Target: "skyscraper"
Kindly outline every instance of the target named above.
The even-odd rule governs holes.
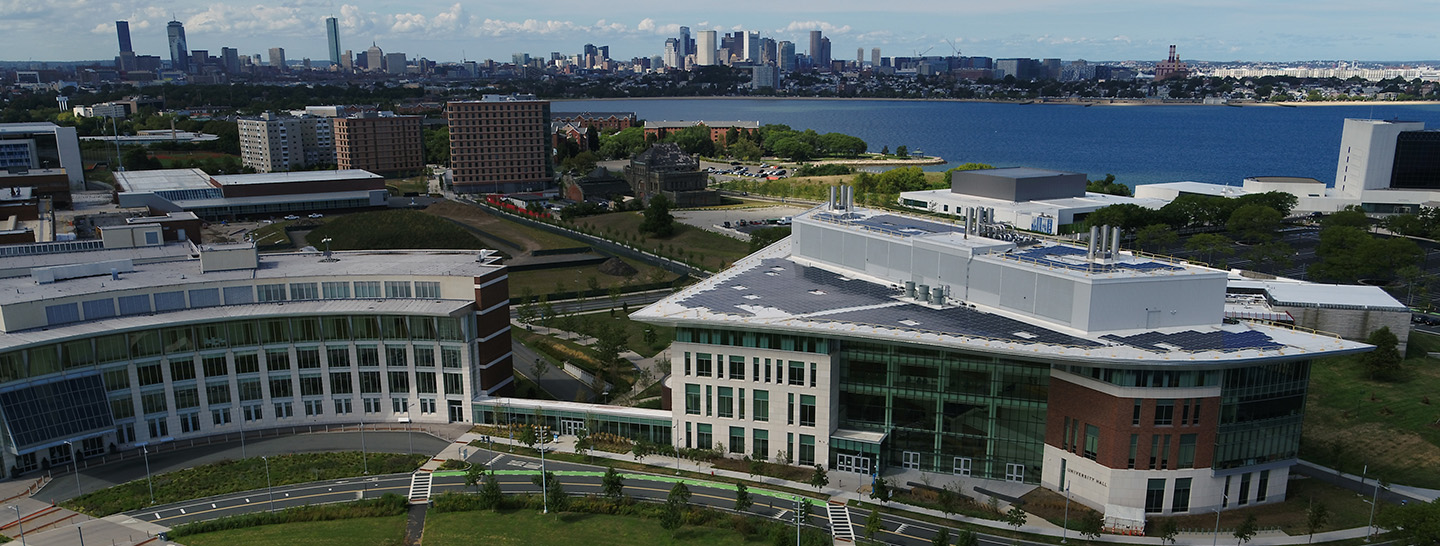
[[[383,69],[384,55],[382,50],[372,41],[372,46],[366,50],[365,56],[366,64],[366,70],[372,72],[378,72]]]
[[[876,47],[871,49],[871,66],[877,68],[881,66],[881,52],[880,48]]]
[[[687,26],[681,26],[679,29],[679,55],[682,59],[687,55],[694,53],[694,48],[693,41],[690,34],[690,28]]]
[[[796,67],[796,56],[794,43],[789,41],[780,41],[778,44],[778,49],[777,64],[782,73],[793,72]]]
[[[222,47],[221,52],[221,60],[225,71],[230,74],[235,74],[239,72],[240,63],[237,49],[226,47]]]
[[[752,31],[744,33],[743,55],[745,61],[753,63],[758,63],[761,56],[759,46],[760,37],[758,32]]]
[[[663,59],[664,65],[668,68],[675,68],[680,67],[683,63],[683,57],[680,53],[681,44],[679,39],[675,38],[668,38],[665,42]]]
[[[116,21],[116,27],[119,46],[119,50],[122,54],[128,52],[133,52],[129,28],[128,21]]]
[[[813,30],[809,32],[809,48],[808,53],[816,66],[820,65],[822,31],[818,30]]]
[[[171,66],[174,69],[188,72],[189,68],[189,54],[183,24],[178,21],[173,20],[168,23],[167,28]]]
[[[284,49],[276,47],[268,49],[269,62],[270,66],[284,72],[288,69],[286,62]]]
[[[716,64],[716,46],[717,32],[713,30],[704,30],[699,33],[697,44],[696,57],[696,64],[702,66],[712,66]]]
[[[339,66],[341,62],[341,51],[338,30],[338,22],[336,17],[330,17],[325,20],[327,33],[327,39],[330,59],[332,66]]]

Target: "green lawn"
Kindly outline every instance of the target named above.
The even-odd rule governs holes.
[[[613,276],[600,272],[599,265],[534,270],[514,272],[510,275],[509,285],[512,298],[520,296],[528,289],[536,296],[556,293],[558,289],[567,292],[590,289],[590,280],[593,276],[599,288],[607,290],[618,285],[623,290],[633,285],[672,280],[676,275],[658,267],[628,258],[619,258],[637,271],[635,275],[628,277]],[[592,300],[608,299],[608,295],[603,296],[591,296]]]
[[[1393,382],[1369,380],[1364,373],[1360,358],[1356,356],[1316,360],[1312,367],[1301,451],[1301,458],[1358,475],[1365,464],[1390,482],[1440,489],[1440,429],[1435,428],[1440,419],[1440,361],[1418,357],[1405,360],[1401,379]],[[1411,333],[1411,355],[1437,349],[1440,338],[1420,333]]]
[[[747,544],[742,536],[728,530],[685,526],[673,533],[662,529],[658,521],[622,516],[571,513],[543,515],[533,510],[516,510],[496,513],[487,511],[432,513],[427,516],[424,540],[426,546],[470,545],[474,544],[501,545],[559,545],[582,544],[589,546],[630,546],[641,544],[649,546],[688,545],[722,546]]]
[[[479,249],[487,246],[466,230],[440,218],[413,210],[384,210],[335,216],[308,234],[306,239],[309,244],[321,249],[326,247],[321,241],[325,238],[331,238],[330,248],[334,250],[373,249]]]
[[[435,203],[424,209],[425,213],[455,220],[520,246],[523,250],[517,250],[511,247],[496,244],[492,247],[513,255],[528,251],[543,249],[570,248],[588,245],[577,240],[512,221],[499,214],[491,214],[478,206],[448,201]]]
[[[612,315],[605,312],[579,315],[579,320],[573,320],[569,323],[579,333],[591,336],[596,336],[601,326],[620,327],[625,333],[626,342],[624,346],[646,357],[654,356],[670,344],[674,338],[674,328],[656,326],[632,321],[624,314],[617,311]],[[646,343],[644,333],[646,328],[655,329],[654,343]]]
[[[743,241],[695,227],[676,222],[677,233],[667,238],[650,237],[640,233],[639,227],[644,218],[637,212],[618,212],[577,219],[576,224],[581,225],[609,239],[627,242],[646,250],[692,263],[697,263],[706,270],[718,271],[750,253],[748,243]]]
[[[404,538],[405,526],[405,516],[277,524],[186,536],[181,540],[188,546],[237,546],[281,544],[300,546],[388,546],[401,544]]]

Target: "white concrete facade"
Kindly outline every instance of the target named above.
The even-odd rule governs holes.
[[[1350,199],[1361,199],[1364,191],[1388,188],[1392,172],[1398,134],[1404,131],[1416,131],[1425,129],[1423,122],[1406,122],[1358,119],[1345,119],[1344,124],[1334,187],[1339,196]]]

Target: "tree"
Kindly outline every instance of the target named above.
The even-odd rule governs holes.
[[[683,513],[691,495],[687,486],[682,482],[676,482],[667,496],[660,519],[662,528],[672,530],[679,528],[683,522]]]
[[[620,501],[623,497],[623,491],[624,481],[623,476],[612,467],[607,467],[607,471],[602,478],[602,492],[605,497],[616,502]]]
[[[1018,506],[1012,506],[1011,509],[1002,515],[1002,521],[1013,527],[1018,531],[1020,527],[1026,524],[1028,518],[1028,514]]]
[[[897,146],[895,153],[896,156],[904,158],[909,156],[908,149],[906,145]]]
[[[1263,205],[1245,205],[1235,209],[1227,222],[1226,226],[1229,231],[1236,233],[1240,240],[1250,243],[1258,243],[1270,241],[1274,238],[1283,221],[1283,217],[1280,212]]]
[[[1159,527],[1159,535],[1163,543],[1175,544],[1176,538],[1179,532],[1179,526],[1173,518],[1163,520]],[[1101,520],[1103,526],[1103,518],[1096,512],[1091,512],[1086,516],[1088,518],[1093,515],[1095,519]],[[1098,526],[1093,537],[1098,538],[1099,534]],[[1083,530],[1081,534],[1087,534]]]
[[[980,544],[978,534],[968,529],[963,529],[957,532],[955,546],[979,546]]]
[[[823,465],[817,464],[814,467],[814,471],[809,479],[808,483],[818,489],[828,486],[828,476],[826,470]]]
[[[1366,343],[1375,346],[1375,350],[1361,356],[1362,362],[1371,380],[1382,378],[1388,379],[1393,377],[1400,369],[1400,364],[1403,358],[1398,349],[1398,337],[1386,326],[1373,331],[1366,339]]]
[[[1309,538],[1309,542],[1313,542],[1313,535],[1321,528],[1328,524],[1330,515],[1327,506],[1322,502],[1312,502],[1306,512],[1306,527]]]
[[[879,509],[871,510],[865,521],[863,531],[864,537],[868,540],[874,540],[874,536],[879,532],[883,530],[883,521]]]
[[[466,471],[465,478],[465,483],[467,486],[474,487],[482,480],[486,469],[484,464],[480,463],[472,463]]]
[[[1190,251],[1206,255],[1206,263],[1214,263],[1215,255],[1226,256],[1234,253],[1233,242],[1226,236],[1214,233],[1202,233],[1192,236],[1185,244],[1185,248]]]
[[[1390,531],[1399,544],[1432,545],[1440,542],[1440,501],[1432,501],[1427,503],[1411,503],[1397,507],[1389,507],[1378,513],[1378,526]]]
[[[651,197],[649,206],[644,210],[644,219],[639,227],[641,231],[655,237],[667,237],[673,234],[675,230],[673,215],[669,212],[670,204],[664,194],[660,193]]]
[[[533,449],[539,439],[536,431],[533,426],[521,426],[517,439],[523,444]]]
[[[888,503],[891,497],[891,491],[887,480],[883,478],[878,478],[874,481],[870,495],[872,498],[882,503]]]
[[[517,309],[517,317],[520,322],[528,327],[534,323],[537,317],[538,311],[534,296],[534,292],[531,287],[527,286],[522,289],[520,296],[521,302]]]
[[[1124,184],[1116,182],[1116,177],[1112,174],[1107,174],[1103,180],[1092,180],[1087,182],[1086,190],[1088,192],[1131,197],[1132,193],[1130,188]]]
[[[632,447],[632,455],[637,462],[642,461],[644,457],[654,453],[654,446],[648,442],[641,440],[637,440]]]
[[[750,250],[752,254],[790,235],[791,231],[791,227],[766,227],[750,233]]]
[[[1164,247],[1174,243],[1178,240],[1178,235],[1169,225],[1156,223],[1145,226],[1138,230],[1135,237],[1136,245],[1142,249],[1151,252],[1159,252]]]
[[[1292,258],[1295,254],[1293,247],[1283,241],[1277,240],[1271,240],[1251,247],[1248,256],[1252,262],[1252,269],[1261,270],[1269,266],[1273,268],[1282,268],[1289,267],[1292,263]]]
[[[568,495],[563,486],[553,472],[545,472],[541,475],[532,476],[532,483],[538,487],[543,488],[546,492],[549,508],[557,512],[564,512],[568,507]]]
[[[502,504],[503,498],[503,492],[496,476],[492,473],[486,475],[481,488],[479,502],[481,509],[498,510]]]
[[[737,483],[734,509],[737,511],[742,512],[746,511],[752,504],[752,499],[744,483]]]
[[[1240,525],[1235,528],[1232,534],[1237,540],[1237,545],[1243,544],[1251,540],[1257,532],[1257,523],[1256,516],[1250,513]]]
[[[945,527],[941,527],[932,540],[932,546],[948,546],[950,538],[949,529]]]
[[[939,490],[938,495],[938,503],[942,512],[948,517],[959,512],[960,508],[960,499],[961,495],[958,484],[948,484]]]

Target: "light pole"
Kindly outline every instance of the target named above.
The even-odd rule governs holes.
[[[80,496],[81,492],[81,486],[80,477],[78,471],[78,453],[75,448],[75,447],[71,441],[63,441],[70,449],[70,455],[72,459],[72,467],[73,467],[76,480],[76,484],[77,490],[76,497]]]
[[[21,518],[20,509],[18,505],[12,505],[9,507],[15,510],[17,519],[16,523],[18,527],[19,533],[19,537],[21,541],[22,546],[25,546],[25,535]]]
[[[273,490],[271,484],[270,470],[268,464],[268,456],[262,456],[262,460],[264,461],[266,471],[267,487],[267,494],[269,501],[269,509],[272,513],[274,511],[273,498]]]
[[[546,469],[546,465],[544,456],[546,451],[544,443],[548,443],[549,435],[547,434],[545,438],[546,442],[542,442],[539,448],[542,461],[541,486],[542,490],[542,514],[548,514],[548,484],[549,480]]]
[[[802,510],[802,502],[801,497],[797,495],[795,499],[796,528],[797,534],[796,546],[800,546],[801,543],[803,518],[804,516]]]
[[[368,458],[366,452],[366,447],[364,435],[364,428],[365,424],[363,414],[363,412],[360,419],[360,439],[362,446],[362,461],[363,471],[365,475],[368,475]]]
[[[678,424],[672,424],[672,445],[675,446],[673,451],[674,451],[676,459],[676,475],[679,476],[681,472],[681,464],[679,455],[678,440]]]
[[[142,446],[142,451],[145,462],[147,483],[150,495],[150,499],[152,506],[155,502],[153,488],[153,480],[151,479],[150,468],[148,462],[148,446]]]
[[[112,122],[114,129],[114,141],[116,152],[116,161],[119,172],[124,172],[123,161],[120,154],[120,146],[118,138],[118,118],[114,116],[111,116]],[[103,131],[103,124],[102,129]]]
[[[241,419],[239,423],[240,433],[240,438],[242,450],[242,459],[246,458],[246,443],[244,425],[245,420],[245,416],[242,411]],[[228,412],[230,410],[224,410]]]
[[[1066,483],[1065,489],[1066,497],[1064,524],[1062,528],[1062,544],[1068,543],[1068,508],[1070,501],[1070,484]]]
[[[1216,514],[1216,520],[1215,527],[1214,536],[1212,540],[1212,546],[1216,546],[1218,543],[1219,523],[1221,510],[1218,508],[1213,509]],[[1228,499],[1228,496],[1223,498]]]
[[[1367,531],[1366,542],[1371,541],[1373,536],[1373,525],[1375,510],[1378,503],[1378,495],[1381,485],[1381,480],[1378,476],[1373,486],[1372,501],[1372,505],[1369,518],[1369,522],[1367,524]]]

